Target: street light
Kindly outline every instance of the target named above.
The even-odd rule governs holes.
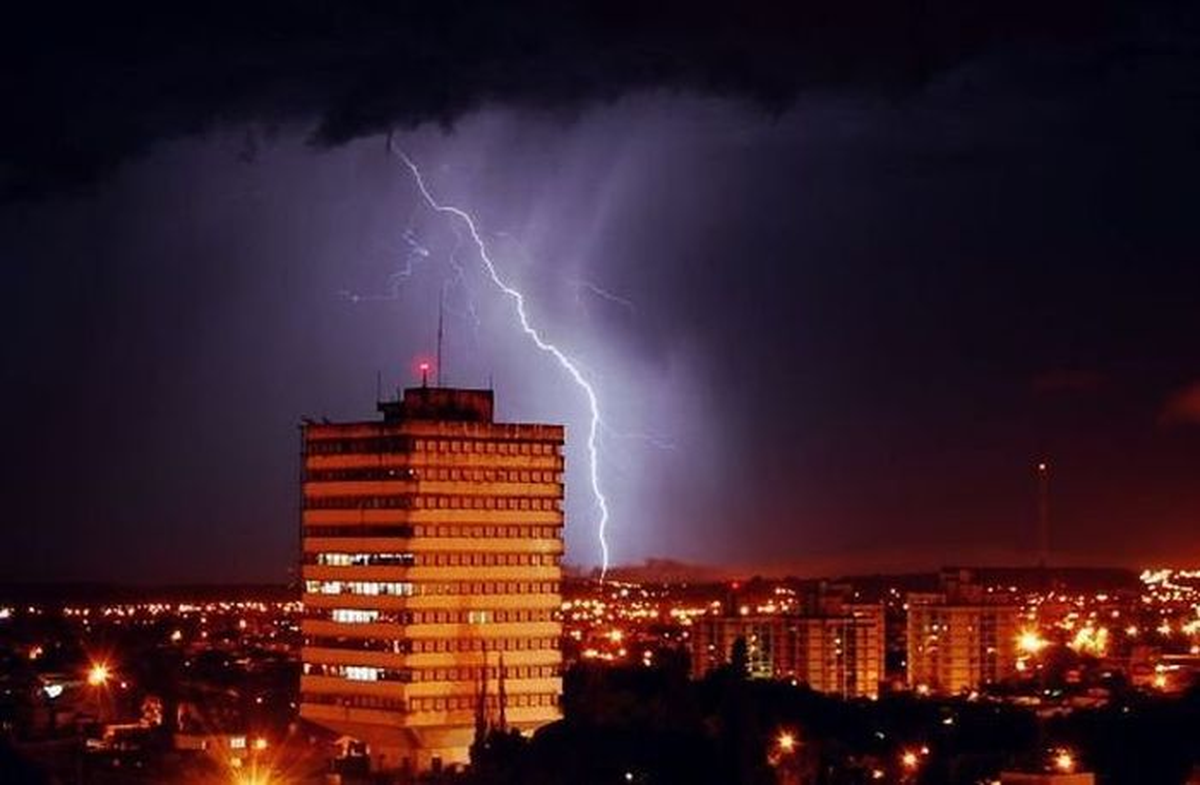
[[[92,664],[87,673],[87,682],[90,686],[97,687],[105,686],[108,682],[111,676],[111,672],[109,667],[106,663],[100,662]]]
[[[776,769],[777,781],[783,785],[797,785],[801,780],[800,739],[795,731],[784,728],[777,733],[768,755],[768,763]]]
[[[1049,643],[1035,630],[1024,630],[1019,635],[1017,641],[1017,645],[1020,650],[1027,654],[1036,654],[1046,647]]]
[[[1074,772],[1076,766],[1076,762],[1074,756],[1069,750],[1060,748],[1054,752],[1052,763],[1055,770],[1064,774],[1069,774]]]
[[[276,785],[278,780],[272,777],[269,772],[248,772],[235,774],[232,779],[233,785]]]
[[[252,758],[247,761],[247,765],[243,767],[241,758],[233,758],[228,761],[231,767],[230,776],[231,785],[284,785],[289,780],[276,770],[267,762]]]
[[[780,751],[786,754],[794,752],[796,745],[796,738],[791,732],[785,731],[781,731],[777,738],[777,743]]]

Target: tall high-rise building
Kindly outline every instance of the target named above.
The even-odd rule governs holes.
[[[306,423],[303,427],[302,577],[305,582],[300,716],[369,745],[373,768],[423,770],[466,761],[471,742],[481,722],[529,731],[560,717],[561,662],[559,618],[563,519],[563,426],[494,422],[492,391],[424,387],[405,390],[401,399],[380,403],[381,420],[342,423]]]
[[[1003,680],[1016,673],[1019,608],[1007,600],[994,600],[972,581],[969,573],[952,571],[942,575],[943,591],[935,593],[912,593],[907,596],[907,673],[909,685],[918,691],[951,694],[974,690]]]

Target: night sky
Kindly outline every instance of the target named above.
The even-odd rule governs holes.
[[[11,17],[0,34],[0,256],[4,270],[0,580],[284,581],[296,557],[300,418],[374,418],[377,371],[388,390],[415,382],[415,358],[433,353],[440,293],[446,304],[445,382],[495,388],[501,418],[568,424],[567,561],[596,564],[595,504],[586,484],[586,401],[567,376],[519,332],[512,305],[489,282],[459,222],[428,210],[386,138],[417,161],[437,198],[474,213],[501,273],[528,296],[531,319],[594,380],[604,414],[600,474],[612,506],[611,539],[617,563],[653,558],[808,574],[1035,560],[1036,461],[1052,462],[1053,561],[1075,564],[1200,564],[1200,26],[1188,3],[818,1],[777,12],[772,4],[638,3],[476,5],[289,3],[130,6],[121,12],[44,7]]]

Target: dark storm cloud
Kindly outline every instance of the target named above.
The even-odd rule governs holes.
[[[256,124],[267,133],[280,122],[311,126],[313,142],[329,146],[398,126],[453,122],[466,112],[492,102],[570,111],[589,101],[610,99],[632,89],[664,87],[743,97],[777,110],[806,88],[859,85],[905,90],[975,55],[1008,47],[1087,46],[1101,53],[1100,68],[1129,44],[1125,31],[1145,17],[1132,3],[930,0],[917,2],[816,0],[801,3],[641,2],[392,3],[274,2],[251,3],[39,4],[8,15],[0,35],[0,85],[6,102],[0,132],[0,197],[30,195],[91,183],[118,164],[145,152],[153,143],[229,123]],[[258,142],[251,131],[245,149],[251,153]]]

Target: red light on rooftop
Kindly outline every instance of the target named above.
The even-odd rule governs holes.
[[[415,367],[422,386],[428,386],[431,377],[435,372],[435,365],[433,361],[425,357],[417,359]]]

